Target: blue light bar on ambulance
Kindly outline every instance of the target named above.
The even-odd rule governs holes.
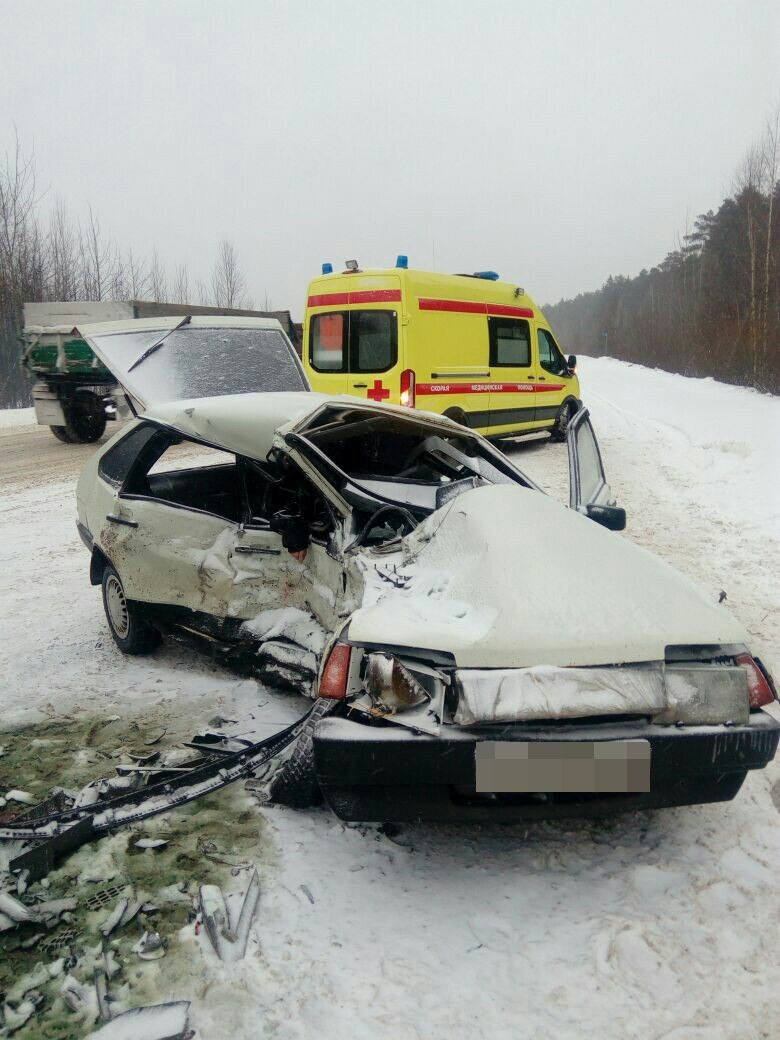
[[[479,272],[474,272],[474,277],[483,279],[488,280],[495,281],[499,280],[499,274],[493,271],[481,271]]]
[[[399,254],[397,257],[395,267],[402,269],[408,269],[408,255]]]
[[[326,263],[322,263],[322,273],[323,275],[327,274],[331,274],[333,271],[333,267],[332,263],[324,262]]]

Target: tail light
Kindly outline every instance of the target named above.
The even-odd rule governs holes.
[[[416,391],[415,393],[416,381],[415,372],[410,369],[402,371],[400,378],[400,405],[415,409],[415,405]]]
[[[747,674],[749,701],[750,708],[758,708],[770,703],[776,698],[771,682],[760,665],[750,654],[744,653],[735,657],[735,663],[745,668]]]
[[[351,648],[349,644],[337,642],[331,651],[322,673],[318,689],[319,696],[332,699],[343,700],[346,696],[350,666]]]

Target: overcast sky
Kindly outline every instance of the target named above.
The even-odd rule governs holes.
[[[154,244],[169,267],[186,261],[192,278],[207,275],[221,237],[232,239],[257,306],[267,292],[274,306],[301,315],[307,280],[319,272],[321,261],[357,258],[365,266],[393,265],[397,252],[407,253],[413,266],[454,272],[493,268],[544,303],[600,286],[609,274],[633,274],[660,261],[695,214],[718,205],[742,156],[780,96],[780,4],[769,0],[677,0],[673,2],[455,2],[257,2],[230,0],[57,2],[0,0],[0,152],[9,148],[16,127],[25,146],[35,151],[40,184],[79,216],[90,203],[113,238],[147,255]]]

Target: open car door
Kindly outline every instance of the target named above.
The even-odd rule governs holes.
[[[204,315],[135,319],[78,326],[78,331],[97,356],[115,377],[138,413],[153,405],[172,401],[252,392],[309,390],[308,382],[291,342],[276,319]]]
[[[587,409],[582,408],[569,423],[567,435],[570,481],[570,507],[612,530],[624,530],[626,523],[625,510],[617,506],[606,480],[600,452]]]

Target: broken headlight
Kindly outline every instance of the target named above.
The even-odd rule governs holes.
[[[397,658],[389,654],[376,652],[367,655],[364,678],[365,686],[374,707],[389,714],[408,710],[430,700],[428,692],[407,667]]]

